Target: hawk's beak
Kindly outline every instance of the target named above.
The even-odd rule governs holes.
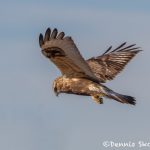
[[[54,87],[54,92],[56,96],[58,96],[60,92],[58,91],[56,87]]]
[[[60,95],[58,94],[62,93],[57,91],[58,92],[56,92],[55,90],[55,95],[58,96]]]
[[[55,95],[58,96],[59,96],[59,92],[55,92]]]

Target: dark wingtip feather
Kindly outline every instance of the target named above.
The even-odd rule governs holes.
[[[58,36],[57,35],[57,39],[64,39],[62,38],[66,35],[65,34],[64,32],[60,32]]]
[[[54,39],[56,38],[58,31],[55,27],[53,31],[52,30],[51,38]]]
[[[137,44],[134,44],[124,47],[126,44],[126,42],[123,43],[116,48],[111,51],[110,51],[112,48],[112,46],[109,47],[102,55],[108,54],[108,51],[109,53],[118,52],[126,52],[130,51],[137,54],[138,52],[143,51],[139,48],[141,47],[133,47]]]
[[[43,36],[41,33],[39,36],[39,44],[41,48],[44,43]]]
[[[134,47],[136,48],[132,48],[122,51],[118,51],[121,52],[127,52],[128,54],[128,52],[133,54],[137,54],[142,51],[144,51],[139,48],[141,47]]]
[[[53,32],[58,32],[57,28],[55,28],[54,27]]]
[[[101,55],[104,55],[112,49],[112,46],[111,46]]]
[[[45,33],[45,35],[44,42],[49,40],[50,39],[51,29],[49,28],[48,27]]]
[[[101,55],[104,55],[108,53],[109,51],[111,53],[117,51],[117,50],[120,51],[120,48],[124,46],[126,43],[125,41],[124,43],[123,43],[116,48],[114,50],[110,51],[112,48],[112,46],[111,46]]]
[[[118,50],[119,51],[126,51],[128,49],[132,47],[135,48],[133,47],[137,44],[134,44],[130,45]]]
[[[125,42],[123,43],[117,47],[117,48],[110,52],[113,52],[119,49],[125,45],[127,43]]]

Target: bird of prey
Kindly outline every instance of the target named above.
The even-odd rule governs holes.
[[[60,93],[76,94],[79,95],[91,96],[97,103],[102,104],[103,102],[103,97],[115,100],[119,102],[134,105],[137,103],[134,97],[120,94],[110,89],[103,84],[108,80],[113,80],[116,75],[122,71],[127,64],[135,55],[141,51],[140,48],[135,46],[135,44],[131,45],[124,43],[120,45],[113,50],[111,45],[102,55],[85,60],[80,53],[77,47],[74,42],[70,36],[65,36],[65,33],[63,32],[58,33],[58,31],[56,28],[52,30],[48,28],[45,33],[44,37],[40,33],[39,40],[39,46],[40,44],[42,54],[52,61],[59,69],[62,75],[54,80],[53,87],[54,92],[58,95]]]

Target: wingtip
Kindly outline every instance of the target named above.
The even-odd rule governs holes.
[[[51,29],[49,28],[48,27],[45,33],[46,35],[46,33],[50,34],[51,33]]]
[[[43,36],[40,32],[39,39],[39,44],[41,48],[44,43]]]
[[[50,31],[52,30],[48,27],[46,31]]]
[[[65,35],[65,33],[64,32],[60,32],[57,37],[57,39],[63,39]]]
[[[58,32],[57,28],[54,28],[51,35],[51,38],[54,39],[56,38]]]
[[[125,42],[123,43],[113,50],[111,52],[119,51],[121,47],[122,48],[125,44],[126,46],[127,42]]]
[[[45,33],[44,42],[48,41],[50,39],[51,29],[49,28],[48,27]]]
[[[143,51],[144,50],[138,49],[133,51],[135,54],[139,54],[138,53]]]
[[[109,52],[112,48],[112,46],[108,47],[108,49],[101,55],[104,55]]]

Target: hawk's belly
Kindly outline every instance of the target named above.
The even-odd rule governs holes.
[[[101,93],[102,87],[98,84],[90,80],[82,78],[70,78],[64,77],[61,77],[57,78],[54,82],[54,88],[55,92],[60,93],[69,93],[81,95],[93,95]]]

